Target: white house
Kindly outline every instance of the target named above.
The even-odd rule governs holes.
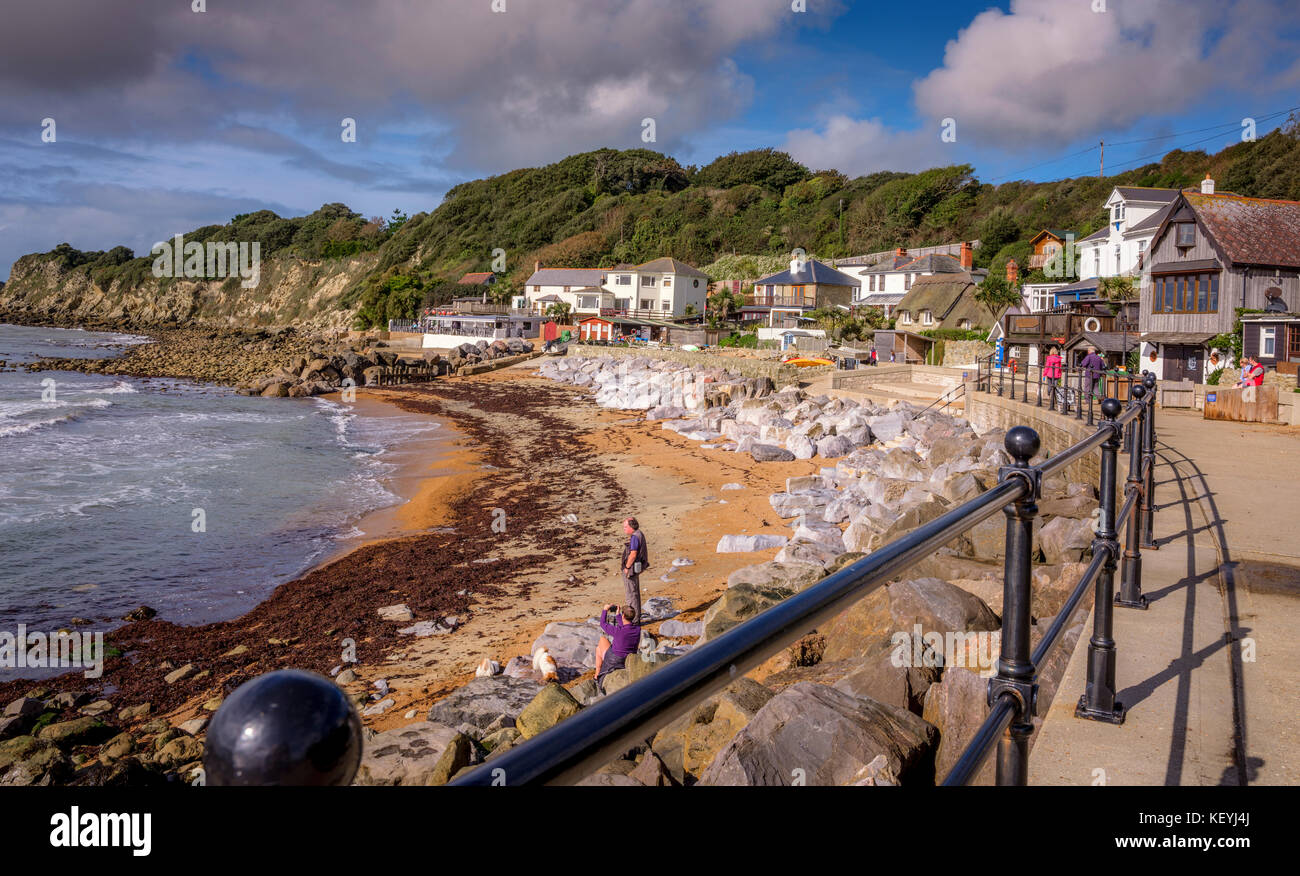
[[[560,301],[567,303],[574,314],[599,314],[603,311],[664,318],[683,316],[689,304],[701,313],[705,310],[708,290],[707,276],[696,268],[672,258],[660,258],[638,266],[626,265],[605,269],[536,268],[534,274],[526,281],[523,304],[528,310],[543,311],[551,304]]]
[[[887,318],[919,278],[939,274],[969,273],[976,283],[981,282],[988,272],[973,269],[973,250],[970,243],[963,242],[958,256],[934,253],[914,258],[901,246],[883,260],[870,267],[861,267],[849,264],[840,264],[839,269],[861,281],[860,292],[853,302],[855,306],[880,306]]]
[[[1105,204],[1111,218],[1106,226],[1081,240],[1075,241],[1075,256],[1078,278],[1083,280],[1126,275],[1136,276],[1141,270],[1140,262],[1173,202],[1179,194],[1179,189],[1117,186]],[[1067,247],[1064,278],[1071,278]]]

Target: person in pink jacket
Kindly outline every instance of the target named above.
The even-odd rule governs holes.
[[[1058,347],[1052,347],[1045,358],[1043,368],[1043,374],[1053,392],[1058,385],[1062,374],[1062,358],[1058,351]]]

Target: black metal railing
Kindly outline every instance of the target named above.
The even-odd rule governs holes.
[[[1045,365],[1027,365],[1010,358],[1000,365],[992,355],[977,361],[976,388],[987,393],[994,393],[1083,420],[1090,426],[1095,425],[1099,401],[1105,397],[1114,397],[1123,402],[1129,398],[1133,386],[1142,380],[1136,375],[1108,370],[1088,369],[1063,362],[1049,373]]]
[[[1124,709],[1115,699],[1115,645],[1112,635],[1111,605],[1142,607],[1140,549],[1150,542],[1154,452],[1153,377],[1132,386],[1128,408],[1112,397],[1101,403],[1102,422],[1093,434],[1038,465],[1030,464],[1041,448],[1038,433],[1026,426],[1009,429],[1004,442],[1013,463],[1000,469],[998,485],[704,644],[454,781],[453,785],[576,783],[631,748],[645,743],[657,730],[897,576],[913,564],[1001,510],[1007,519],[1001,649],[996,672],[989,685],[989,715],[943,784],[970,782],[997,744],[998,784],[1027,783],[1029,742],[1036,705],[1036,669],[1059,644],[1068,619],[1090,586],[1097,590],[1093,634],[1090,640],[1087,688],[1076,710],[1078,717],[1122,722]],[[1032,527],[1043,480],[1101,448],[1100,513],[1089,567],[1036,648],[1030,650],[1030,598]],[[1130,458],[1123,508],[1116,513],[1118,452],[1127,429]],[[1114,576],[1123,561],[1121,596],[1114,598]],[[1122,558],[1116,533],[1126,523],[1128,533]]]
[[[947,391],[912,417],[917,420],[919,417],[932,409],[940,411],[945,409],[956,401],[964,396],[966,388],[965,382]]]

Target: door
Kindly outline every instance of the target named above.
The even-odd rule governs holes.
[[[1204,363],[1203,350],[1199,345],[1164,345],[1164,379],[1176,381],[1190,380],[1194,383],[1202,383]]]
[[[1287,349],[1287,361],[1294,362],[1300,362],[1300,325],[1292,324],[1287,327],[1289,338]]]

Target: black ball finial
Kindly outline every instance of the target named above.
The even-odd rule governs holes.
[[[1120,414],[1122,407],[1118,399],[1112,397],[1108,397],[1101,402],[1101,410],[1104,417],[1108,419],[1113,419]]]
[[[1132,398],[1139,400],[1143,398],[1146,394],[1146,390],[1144,386],[1140,384],[1132,386],[1130,393]]]
[[[266,673],[240,686],[221,705],[209,726],[203,759],[207,784],[223,786],[325,786],[350,784],[359,766],[362,752],[362,724],[343,690],[331,680],[316,673],[289,669]]]
[[[1033,429],[1027,426],[1016,426],[1009,430],[1004,439],[1004,445],[1006,450],[1019,465],[1025,465],[1038,453],[1041,443],[1038,433]]]
[[[1143,380],[1143,385],[1149,388],[1154,387],[1156,379],[1154,374],[1148,373]]]

